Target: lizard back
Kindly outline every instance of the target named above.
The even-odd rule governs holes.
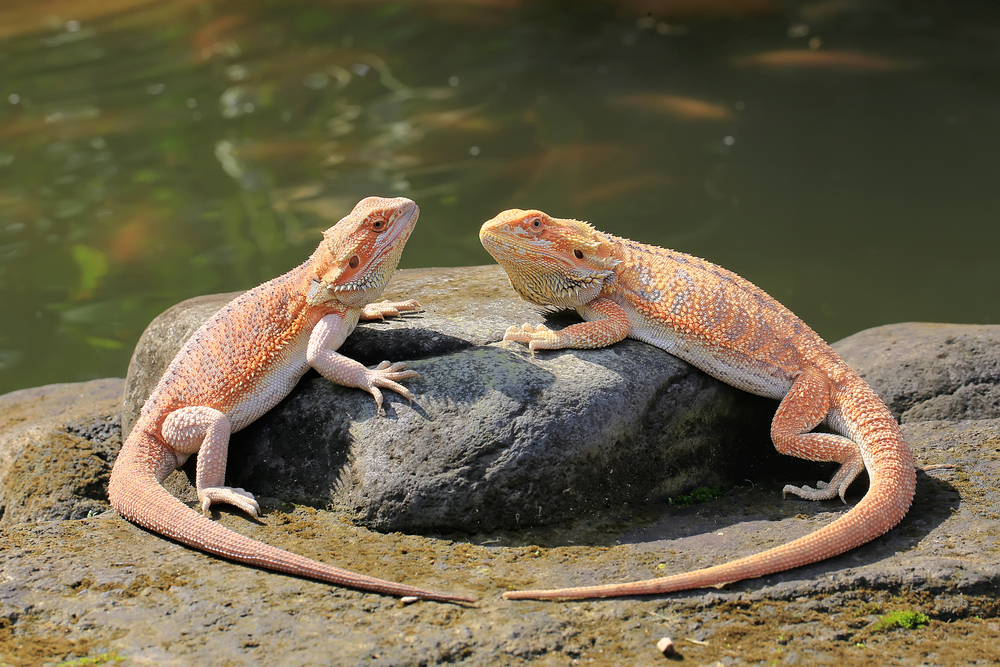
[[[142,409],[142,416],[164,415],[169,411],[192,405],[212,407],[227,414],[236,430],[252,422],[282,399],[309,367],[305,359],[306,336],[300,334],[311,327],[327,310],[307,306],[302,290],[288,288],[303,281],[308,270],[308,262],[291,271],[249,290],[226,305],[204,323],[187,341],[170,364]]]
[[[798,317],[759,287],[728,270],[695,256],[600,233],[599,238],[610,246],[612,254],[621,261],[615,268],[615,279],[606,289],[610,297],[626,310],[631,324],[630,336],[657,346],[687,361],[727,383],[749,392],[773,398],[782,398],[791,386],[797,371],[808,362],[840,375],[851,371],[818,335]]]

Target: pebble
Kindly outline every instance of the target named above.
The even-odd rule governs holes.
[[[657,649],[662,653],[667,656],[673,655],[675,653],[675,649],[673,641],[670,637],[662,637],[656,644]]]

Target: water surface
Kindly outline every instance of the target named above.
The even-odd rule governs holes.
[[[401,267],[472,265],[491,261],[476,239],[480,223],[506,207],[541,208],[554,215],[588,220],[606,231],[704,256],[760,284],[831,341],[870,326],[903,320],[999,323],[1000,6],[992,2],[825,0],[814,2],[743,0],[592,2],[465,1],[409,2],[118,0],[104,2],[11,0],[0,9],[0,390],[124,374],[135,340],[155,314],[189,296],[251,287],[294,266],[309,254],[324,230],[366,195],[409,196],[421,205],[421,219],[401,261]]]

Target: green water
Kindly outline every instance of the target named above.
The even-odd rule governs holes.
[[[153,316],[185,297],[251,287],[304,260],[326,228],[366,195],[409,196],[422,207],[421,219],[402,259],[401,267],[472,265],[491,261],[476,239],[479,224],[507,207],[541,208],[556,216],[586,219],[606,231],[704,256],[760,284],[831,341],[874,325],[903,320],[1000,323],[1000,4],[987,2],[825,0],[807,3],[774,0],[583,2],[257,2],[10,0],[0,10],[0,390],[124,374],[136,339]]]

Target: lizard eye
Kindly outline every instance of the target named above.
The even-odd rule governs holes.
[[[533,228],[538,229],[541,227],[541,219],[539,218],[534,218],[531,222],[531,224]]]
[[[578,259],[582,259],[583,257],[583,253],[582,251],[578,249],[574,249],[574,256]]]
[[[384,231],[386,224],[383,220],[377,218],[372,224],[372,231],[379,232]]]

